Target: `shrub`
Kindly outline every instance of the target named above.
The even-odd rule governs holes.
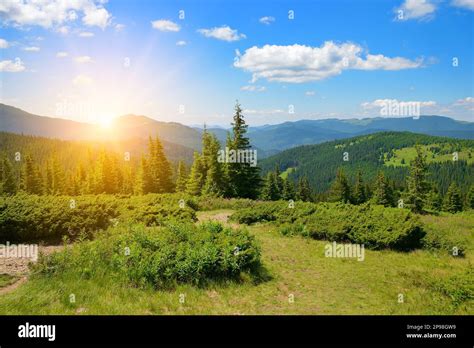
[[[119,223],[127,223],[142,222],[149,226],[162,224],[171,219],[182,221],[196,221],[196,216],[194,210],[187,206],[180,208],[178,196],[168,195],[151,195],[127,197],[123,196],[104,195],[72,197],[62,196],[40,196],[19,194],[14,196],[0,198],[0,243],[5,242],[41,241],[57,243],[65,236],[75,239],[80,235],[91,236],[95,231],[105,229],[110,226]]]
[[[242,272],[252,272],[258,269],[260,262],[260,250],[254,239],[246,230],[227,228],[218,223],[211,222],[198,225],[182,223],[170,223],[163,227],[147,228],[142,225],[136,225],[130,230],[119,227],[113,229],[99,236],[94,241],[83,241],[61,252],[40,259],[36,267],[40,273],[49,274],[68,271],[76,272],[82,277],[100,276],[111,272],[137,286],[151,285],[157,288],[168,288],[180,283],[202,284],[209,280],[235,278]]]

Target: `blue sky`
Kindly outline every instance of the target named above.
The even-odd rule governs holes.
[[[26,0],[4,0],[0,6],[0,50],[1,102],[19,107],[33,113],[88,122],[106,123],[113,117],[128,113],[143,114],[159,120],[192,124],[229,125],[236,98],[242,103],[248,123],[255,125],[305,119],[371,117],[380,116],[382,107],[388,103],[418,103],[421,114],[445,115],[463,120],[474,120],[474,0],[342,1],[144,1],[44,0],[41,6]]]

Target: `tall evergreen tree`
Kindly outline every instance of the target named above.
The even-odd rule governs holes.
[[[409,177],[407,179],[407,184],[408,188],[407,195],[407,202],[409,207],[415,212],[421,212],[425,203],[426,195],[429,188],[429,184],[426,180],[426,175],[427,171],[425,157],[420,146],[416,146],[416,150],[417,154],[416,158],[411,162],[410,173]]]
[[[200,195],[203,187],[205,183],[205,167],[204,162],[201,156],[198,152],[194,152],[194,158],[189,177],[186,187],[186,192],[194,196]]]
[[[344,172],[342,168],[337,170],[337,171],[335,180],[332,185],[330,191],[330,195],[329,199],[333,202],[341,202],[346,203],[350,202],[351,196],[351,191],[350,186]]]
[[[381,170],[378,174],[372,198],[375,204],[378,204],[386,206],[392,206],[394,201],[393,194],[391,188],[382,171]]]
[[[1,190],[2,194],[7,195],[11,195],[15,194],[17,189],[16,184],[16,182],[12,165],[8,158],[6,156],[3,158],[2,165],[2,174],[0,179],[1,179],[2,186],[1,184]]]
[[[357,173],[356,182],[354,187],[353,200],[354,204],[361,204],[365,202],[366,202],[367,198],[365,187],[362,177],[362,174],[360,170]]]
[[[261,194],[261,198],[264,200],[277,200],[281,198],[275,172],[269,172],[265,178]]]
[[[247,157],[247,161],[235,162],[227,163],[227,169],[226,171],[228,176],[230,189],[227,191],[236,196],[246,198],[256,198],[260,190],[261,179],[259,175],[259,168],[250,164]],[[249,140],[246,134],[248,126],[246,125],[240,104],[237,102],[235,106],[235,113],[233,117],[232,130],[232,137],[228,137],[228,140],[226,146],[229,150],[233,150],[237,153],[246,153],[248,154],[251,149]]]
[[[23,188],[27,193],[32,194],[41,194],[42,192],[41,178],[36,164],[31,156],[27,155],[25,159],[25,163],[22,176],[23,178]]]
[[[174,185],[172,181],[172,173],[171,166],[169,162],[164,153],[163,147],[158,137],[156,137],[155,142],[156,159],[156,163],[157,181],[159,186],[158,191],[160,193],[168,193],[174,191]]]
[[[220,144],[216,136],[205,131],[203,134],[203,149],[202,154],[203,166],[203,170],[205,173],[205,181],[203,189],[203,194],[209,195],[220,196],[224,195],[226,191],[226,183],[225,172],[223,167],[223,163],[219,162],[218,157],[218,153],[220,149]]]
[[[283,186],[282,199],[287,200],[294,200],[295,198],[295,190],[293,182],[287,178],[283,180]]]
[[[186,186],[188,178],[188,175],[186,167],[184,161],[179,161],[178,166],[177,173],[176,188],[176,192],[183,192],[186,190]]]
[[[312,191],[310,187],[309,182],[306,176],[300,178],[298,182],[296,194],[296,198],[297,200],[306,201],[312,201]]]
[[[458,212],[462,210],[462,201],[461,194],[458,187],[455,182],[452,182],[447,191],[443,205],[443,210],[449,212],[454,213]]]
[[[466,206],[467,209],[474,209],[474,185],[471,185],[469,191],[467,195]]]

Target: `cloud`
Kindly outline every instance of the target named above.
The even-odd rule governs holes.
[[[56,31],[61,34],[63,35],[67,35],[69,32],[69,27],[67,26],[62,26],[58,28],[57,27]]]
[[[82,13],[82,23],[88,26],[97,26],[103,29],[109,24],[112,16],[103,6],[106,1],[100,0],[12,0],[9,0],[0,2],[0,17],[4,23],[18,27],[29,26],[40,26],[44,28],[48,28],[61,26],[68,22],[76,21],[79,17],[78,13]]]
[[[73,79],[73,84],[76,86],[88,86],[92,84],[93,83],[93,79],[85,75],[80,74]]]
[[[242,88],[239,89],[243,91],[258,92],[262,92],[266,90],[266,87],[262,86],[248,85],[240,87]]]
[[[269,16],[264,16],[259,19],[259,22],[263,24],[269,25],[276,20],[274,19],[276,18]]]
[[[465,107],[470,109],[474,108],[474,97],[467,97],[463,99],[459,99],[452,105],[456,106],[460,106]]]
[[[314,96],[316,94],[315,91],[306,91],[305,94],[307,96]]]
[[[9,41],[8,43],[5,39],[1,39],[0,37],[0,49],[4,49],[9,47]]]
[[[164,32],[176,32],[180,31],[180,26],[172,21],[168,20],[156,20],[151,22],[153,28]]]
[[[474,0],[453,0],[451,4],[456,7],[464,8],[469,10],[473,10],[474,12]]]
[[[187,42],[182,40],[181,41],[177,41],[176,44],[178,46],[183,46],[187,45]]]
[[[431,19],[437,9],[435,4],[430,0],[405,0],[403,4],[396,10],[397,14],[397,20],[404,21],[414,19],[424,20]]]
[[[68,56],[68,53],[63,51],[59,52],[56,54],[57,59],[58,58],[63,58]]]
[[[90,32],[81,32],[77,35],[80,37],[84,37],[85,38],[90,37],[94,37],[94,33]]]
[[[40,51],[40,48],[36,46],[32,46],[30,47],[24,47],[23,50],[26,51],[32,52],[36,52]]]
[[[93,62],[92,61],[91,57],[89,56],[79,56],[75,58],[75,62],[82,64],[89,63]]]
[[[373,101],[361,103],[361,107],[365,110],[370,110],[382,108],[387,106],[388,105],[396,105],[394,104],[403,105],[408,105],[412,104],[413,105],[417,104],[421,107],[433,107],[437,105],[438,104],[434,101],[399,101],[396,99],[378,99]]]
[[[0,61],[0,72],[20,72],[25,70],[25,67],[23,63],[20,58],[16,58],[14,61],[10,60],[6,60]]]
[[[246,38],[247,37],[243,34],[239,34],[237,30],[233,29],[228,26],[223,26],[219,27],[215,27],[210,29],[198,29],[198,32],[205,36],[205,37],[212,38],[229,42],[236,41]]]
[[[115,31],[117,32],[121,32],[125,27],[125,25],[123,24],[116,24],[114,27]]]
[[[268,45],[261,47],[254,46],[246,50],[243,55],[236,52],[237,57],[234,62],[234,66],[252,73],[252,83],[262,78],[270,81],[296,83],[301,83],[321,80],[341,74],[345,70],[397,70],[418,68],[422,66],[422,59],[414,61],[400,57],[389,58],[382,55],[372,55],[364,52],[361,46],[351,43],[337,44],[331,41],[327,41],[320,47],[312,47],[298,44],[286,46]]]
[[[82,19],[82,21],[85,25],[90,26],[97,26],[103,29],[109,25],[111,18],[111,14],[104,8],[98,8],[93,7],[89,8],[86,8],[84,12],[86,14],[85,15]]]

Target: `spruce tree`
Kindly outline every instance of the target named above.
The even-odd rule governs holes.
[[[194,152],[194,158],[189,177],[186,187],[186,192],[193,196],[197,196],[201,194],[205,181],[205,171],[204,173],[205,167],[204,162],[201,156],[198,152]]]
[[[341,202],[346,203],[350,202],[351,197],[351,193],[350,186],[344,172],[342,168],[337,170],[337,171],[335,180],[332,185],[330,191],[330,195],[329,199],[333,202]]]
[[[474,209],[474,185],[471,185],[469,191],[467,195],[466,208],[469,209]]]
[[[7,157],[4,157],[2,163],[2,175],[1,179],[2,185],[2,193],[5,195],[12,195],[16,193],[16,181],[14,175],[13,167],[11,163]]]
[[[242,161],[239,163],[227,163],[227,173],[229,181],[229,187],[228,192],[238,197],[255,199],[259,195],[261,179],[259,175],[259,169],[257,166],[253,166],[247,161]],[[237,152],[248,153],[251,149],[249,140],[246,134],[248,126],[246,125],[240,104],[236,102],[232,125],[232,137],[228,137],[226,147]]]
[[[203,134],[203,149],[202,153],[203,171],[205,174],[205,181],[202,193],[206,195],[220,196],[224,195],[226,190],[225,186],[226,182],[224,173],[223,163],[219,162],[218,157],[218,153],[220,149],[220,144],[216,136],[205,131]]]
[[[142,157],[141,164],[141,193],[144,194],[152,193],[154,190],[154,184],[151,171],[150,169],[150,165],[148,161],[145,157]]]
[[[462,201],[461,194],[458,187],[455,182],[452,182],[447,191],[443,205],[443,210],[449,212],[454,213],[458,212],[462,210]]]
[[[422,151],[420,146],[416,146],[416,150],[417,154],[416,158],[411,162],[410,173],[409,177],[407,179],[407,185],[408,189],[407,194],[407,200],[408,206],[415,212],[421,212],[425,203],[426,195],[429,188],[429,185],[426,180],[426,174],[427,170],[426,166],[425,157]]]
[[[281,198],[280,195],[275,172],[269,172],[265,178],[261,194],[261,198],[264,200],[277,200]]]
[[[41,179],[39,175],[39,171],[33,159],[29,154],[25,158],[25,164],[23,170],[22,176],[23,180],[23,188],[27,193],[32,194],[42,194]]]
[[[156,137],[155,142],[156,161],[155,165],[158,167],[154,169],[156,170],[157,176],[156,180],[158,185],[158,189],[157,192],[162,193],[168,193],[174,191],[174,186],[172,180],[172,171],[171,166],[169,162],[164,153],[163,147],[158,137]]]
[[[176,188],[176,192],[183,192],[186,190],[186,186],[188,178],[188,175],[186,167],[184,161],[179,161],[178,166],[177,173]]]
[[[287,200],[294,200],[295,198],[295,190],[293,182],[287,178],[283,180],[283,186],[282,199]]]
[[[382,171],[379,171],[375,185],[375,187],[372,198],[375,204],[378,204],[386,206],[392,206],[394,201],[393,194],[391,188]]]
[[[367,197],[361,171],[359,170],[357,173],[356,182],[354,187],[353,200],[354,204],[361,204],[367,201]]]
[[[312,191],[310,187],[309,182],[306,176],[300,178],[298,182],[297,188],[296,197],[297,200],[306,201],[312,201]]]

